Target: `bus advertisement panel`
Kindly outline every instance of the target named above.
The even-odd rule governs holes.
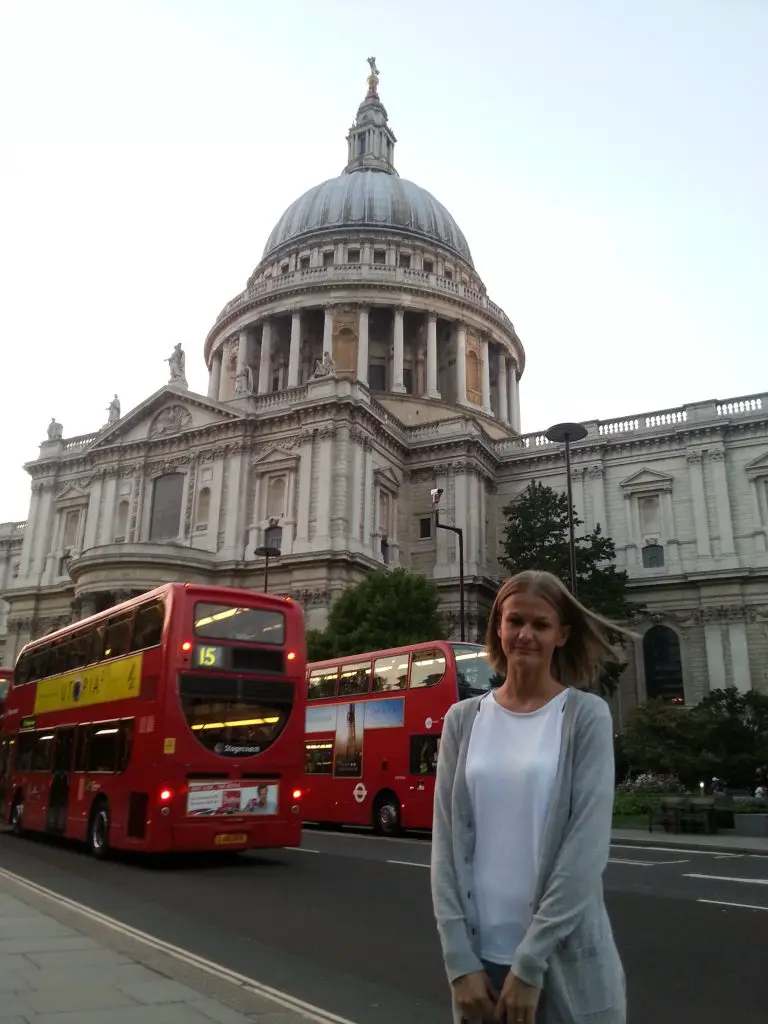
[[[172,583],[30,643],[20,652],[1,725],[6,753],[6,780],[0,814],[17,831],[47,832],[86,842],[94,855],[104,855],[110,848],[154,852],[293,846],[300,844],[306,661],[303,612],[291,599],[230,588]]]
[[[307,675],[307,700],[305,727],[305,775],[302,814],[305,821],[371,826],[381,834],[395,835],[402,829],[431,829],[435,771],[443,721],[448,708],[457,701],[486,691],[502,681],[488,665],[485,648],[479,645],[433,642],[309,664]]]

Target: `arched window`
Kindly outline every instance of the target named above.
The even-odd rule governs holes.
[[[115,529],[115,542],[121,543],[125,541],[127,537],[129,510],[129,501],[123,500],[118,504]]]
[[[646,545],[642,550],[642,563],[644,568],[660,568],[664,566],[664,551],[663,546],[656,544]]]
[[[204,486],[199,493],[197,503],[197,510],[195,522],[195,528],[199,531],[203,531],[207,529],[209,520],[211,493],[210,488]]]
[[[155,541],[169,540],[177,538],[179,534],[185,474],[181,473],[171,473],[159,477],[154,481],[150,528],[150,540]]]
[[[680,704],[685,703],[685,695],[681,659],[680,642],[676,633],[669,626],[657,625],[647,631],[643,638],[643,652],[647,699],[660,698],[667,703]]]

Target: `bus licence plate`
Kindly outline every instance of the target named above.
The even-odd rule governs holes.
[[[243,845],[247,843],[247,835],[242,833],[227,833],[225,834],[219,834],[214,837],[214,845]]]

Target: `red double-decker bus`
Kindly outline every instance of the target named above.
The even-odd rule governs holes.
[[[3,712],[6,696],[9,689],[12,676],[12,670],[4,668],[0,668],[0,820],[2,820],[2,811],[5,787],[6,772],[10,747],[3,734],[2,728]]]
[[[94,856],[104,856],[110,848],[155,852],[295,846],[300,843],[306,660],[302,609],[290,599],[235,589],[171,583],[28,644],[19,654],[1,724],[6,752],[5,790],[0,812],[17,833],[38,830],[86,842]]]
[[[314,663],[308,665],[305,749],[305,779],[302,812],[304,820],[318,823],[372,826],[379,834],[396,835],[403,829],[431,829],[435,773],[443,720],[449,707],[457,701],[484,692],[501,682],[488,663],[484,646],[439,641]]]

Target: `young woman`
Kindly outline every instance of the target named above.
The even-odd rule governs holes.
[[[436,780],[431,869],[433,903],[454,1005],[454,1022],[499,1021],[514,1024],[626,1024],[625,976],[603,902],[602,877],[609,854],[615,779],[612,720],[607,704],[598,696],[577,689],[594,681],[604,663],[616,659],[605,630],[633,635],[587,610],[548,572],[525,571],[506,581],[499,591],[491,613],[486,641],[490,664],[506,678],[494,692],[453,705],[444,721]]]

